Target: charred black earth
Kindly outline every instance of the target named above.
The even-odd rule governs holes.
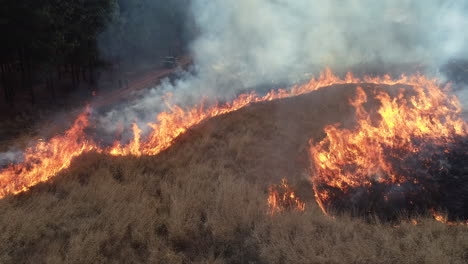
[[[336,212],[349,212],[353,215],[369,218],[377,218],[384,221],[395,221],[404,217],[411,217],[429,214],[436,212],[446,214],[449,221],[468,220],[468,137],[458,137],[450,140],[445,144],[431,144],[419,139],[413,139],[414,143],[421,151],[414,153],[390,148],[386,149],[385,159],[391,163],[397,175],[399,175],[398,184],[391,184],[375,181],[369,186],[364,186],[356,188],[345,188],[345,191],[325,185],[315,186],[320,192],[325,191],[329,194],[330,199],[324,202],[325,209]]]

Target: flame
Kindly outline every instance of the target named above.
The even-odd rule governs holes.
[[[468,226],[468,220],[467,220],[464,222],[458,222],[450,221],[448,220],[448,216],[445,214],[440,213],[436,211],[433,209],[430,210],[435,220],[442,223],[453,226],[461,225],[465,225]]]
[[[156,118],[157,122],[148,124],[151,129],[149,136],[142,142],[140,132],[134,134],[134,139],[128,144],[123,146],[117,141],[109,152],[113,155],[155,155],[168,148],[173,144],[174,139],[185,132],[190,128],[210,118],[235,111],[253,103],[267,101],[301,95],[325,87],[336,84],[363,83],[377,83],[390,84],[402,83],[409,84],[410,79],[404,75],[398,80],[392,80],[388,74],[382,77],[365,77],[361,79],[354,77],[352,73],[349,73],[342,79],[332,73],[330,69],[326,69],[317,79],[313,78],[307,83],[303,85],[297,85],[288,90],[281,89],[277,90],[273,90],[264,96],[260,96],[253,92],[241,95],[231,102],[221,105],[216,105],[207,107],[203,104],[195,105],[194,107],[186,109],[177,105],[169,106],[169,111],[158,114]]]
[[[337,78],[328,70],[321,75],[317,80],[313,79],[307,84],[300,86],[296,86],[289,90],[273,90],[261,97],[254,92],[240,95],[232,102],[221,105],[217,105],[206,107],[202,103],[191,108],[185,109],[177,105],[169,106],[169,111],[158,114],[156,120],[159,122],[147,124],[151,128],[151,132],[145,142],[140,143],[140,132],[134,134],[134,139],[128,144],[123,146],[117,141],[109,152],[113,155],[155,155],[166,149],[172,145],[174,139],[185,132],[190,128],[198,124],[207,119],[238,110],[252,103],[273,100],[302,94],[316,90],[321,87],[344,81]]]
[[[82,154],[82,153],[96,149],[96,145],[87,139],[84,131],[88,124],[89,108],[86,111],[78,116],[71,128],[64,133],[64,135],[59,135],[52,138],[47,142],[40,141],[33,147],[26,149],[23,162],[18,164],[10,164],[7,168],[0,172],[0,198],[10,194],[16,194],[28,190],[28,188],[37,184],[48,180],[64,169],[69,166],[73,158]]]
[[[282,179],[281,184],[277,185],[271,185],[269,188],[269,194],[268,199],[269,211],[271,215],[288,210],[304,211],[305,207],[305,203],[300,201],[299,197],[297,197],[292,189],[288,184],[286,179]]]
[[[429,80],[422,76],[402,77],[401,84],[410,84],[410,88],[403,86],[395,97],[384,91],[376,92],[374,97],[380,104],[378,111],[380,118],[377,122],[365,108],[364,104],[368,102],[368,95],[362,88],[357,87],[356,96],[350,103],[356,110],[357,127],[353,129],[341,129],[339,124],[331,125],[324,128],[326,136],[318,145],[311,142],[310,152],[313,165],[313,173],[312,178],[316,200],[325,214],[334,206],[334,202],[340,199],[350,199],[355,196],[347,196],[353,190],[370,193],[370,187],[377,185],[385,185],[398,187],[392,189],[388,187],[389,192],[379,193],[382,203],[386,203],[391,195],[395,195],[394,191],[407,182],[425,188],[418,178],[401,174],[401,162],[411,155],[425,155],[421,153],[433,146],[439,147],[447,152],[447,146],[454,143],[458,137],[467,137],[467,123],[460,117],[461,107],[456,97],[449,95],[448,91],[449,87],[440,88],[436,80]],[[411,208],[414,204],[410,198],[407,206]],[[373,80],[368,81],[379,84],[381,80]],[[384,83],[388,84],[393,82],[384,79]],[[431,156],[424,160],[431,163]]]
[[[389,76],[356,78],[350,72],[343,78],[336,76],[327,68],[317,79],[312,78],[309,82],[302,85],[298,85],[286,90],[282,89],[274,90],[263,96],[252,93],[242,94],[229,103],[207,106],[201,103],[190,108],[186,108],[172,104],[168,111],[158,114],[155,122],[147,125],[151,128],[148,135],[143,136],[141,129],[137,124],[133,124],[132,128],[134,136],[130,143],[123,145],[117,140],[111,148],[104,148],[97,145],[87,138],[85,129],[88,125],[87,112],[79,116],[72,127],[63,135],[56,136],[45,142],[39,142],[33,147],[25,151],[23,162],[11,165],[0,171],[0,198],[10,194],[15,194],[24,191],[40,182],[45,182],[70,165],[72,159],[85,152],[93,150],[112,155],[120,156],[131,155],[137,156],[146,155],[156,155],[170,147],[176,138],[192,127],[210,118],[235,111],[253,103],[273,100],[300,95],[325,87],[336,84],[363,83],[420,85],[419,84],[428,80],[421,76],[408,77],[404,76],[397,80],[392,80]],[[414,97],[413,102],[424,111],[435,109],[442,104],[436,101],[432,102],[434,106],[427,110],[428,105],[424,104],[421,99]],[[328,161],[327,153],[317,155],[318,160]],[[464,131],[465,127],[461,124],[454,130]],[[430,128],[423,127],[420,133],[426,133]],[[319,201],[324,199],[325,192],[321,192]],[[335,184],[344,184],[346,180],[338,180]],[[431,120],[416,120],[422,124]],[[330,127],[327,132],[331,132],[337,128]],[[433,93],[438,93],[438,89],[434,89]],[[446,134],[451,133],[447,129]]]

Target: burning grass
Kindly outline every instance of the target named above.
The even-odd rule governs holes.
[[[309,178],[309,138],[318,143],[324,139],[324,126],[340,122],[346,128],[355,127],[354,108],[346,102],[355,96],[356,85],[342,84],[297,97],[255,104],[226,115],[221,115],[189,129],[178,137],[174,145],[156,156],[112,156],[91,151],[75,158],[70,165],[47,183],[40,183],[27,192],[0,200],[0,263],[7,263],[439,263],[466,263],[468,259],[468,228],[464,226],[451,226],[433,220],[431,215],[421,215],[400,223],[398,227],[375,219],[363,220],[342,212],[332,218],[325,216],[315,202]],[[286,177],[290,186],[306,205],[304,212],[292,210],[269,215],[268,198],[268,186],[279,183]],[[376,85],[361,85],[365,92],[371,92]],[[379,89],[391,92],[393,87],[382,85]]]
[[[340,128],[338,124],[325,127],[326,138],[319,143],[311,145],[311,154],[314,171],[312,178],[317,201],[326,214],[329,209],[344,210],[354,209],[356,215],[376,215],[383,220],[394,220],[404,213],[410,215],[426,213],[440,209],[446,210],[449,220],[444,222],[468,219],[468,168],[465,163],[468,157],[468,126],[461,117],[461,110],[457,100],[431,82],[422,82],[408,90],[400,89],[393,98],[386,91],[376,91],[370,93],[380,104],[376,116],[372,117],[372,113],[363,106],[368,100],[368,93],[358,87],[356,97],[350,102],[356,109],[357,124],[353,129]]]
[[[26,150],[24,163],[13,164],[0,172],[0,198],[10,194],[16,194],[24,191],[38,183],[49,180],[62,170],[69,166],[71,159],[84,152],[96,149],[97,151],[117,156],[122,155],[132,155],[136,156],[147,155],[156,155],[172,146],[176,138],[192,127],[208,119],[239,110],[253,103],[264,102],[297,96],[312,92],[325,86],[341,84],[356,84],[372,83],[380,85],[408,85],[416,87],[428,85],[436,86],[436,82],[419,75],[409,77],[403,76],[397,80],[392,80],[388,75],[373,78],[369,77],[357,78],[350,73],[343,78],[336,76],[328,69],[321,74],[319,78],[312,78],[308,83],[296,86],[286,90],[273,90],[263,96],[252,93],[242,94],[232,101],[224,104],[205,107],[203,103],[186,109],[176,105],[168,105],[169,110],[158,114],[156,118],[157,122],[148,124],[152,129],[148,136],[142,139],[141,130],[137,125],[133,124],[134,139],[124,146],[117,140],[112,148],[101,147],[86,137],[84,131],[88,122],[85,112],[79,116],[74,125],[63,135],[58,135],[45,142],[39,142],[34,146]]]
[[[281,184],[274,184],[269,187],[268,203],[270,212],[271,216],[272,215],[286,211],[290,211],[293,210],[301,212],[305,210],[305,203],[301,201],[299,197],[297,197],[294,191],[288,184],[287,179],[282,179]]]

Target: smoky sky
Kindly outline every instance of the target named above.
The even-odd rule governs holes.
[[[330,0],[326,1],[310,0],[192,0],[174,6],[181,15],[180,32],[190,32],[185,46],[194,60],[193,73],[183,73],[175,83],[166,81],[142,94],[139,99],[124,105],[120,105],[105,114],[101,121],[107,129],[113,129],[115,123],[128,124],[136,120],[143,125],[147,122],[154,121],[157,113],[166,108],[162,99],[167,92],[173,93],[170,102],[181,105],[191,105],[206,97],[215,100],[228,100],[240,92],[265,86],[283,84],[287,86],[306,80],[312,74],[317,74],[327,66],[339,73],[352,70],[357,65],[371,65],[364,69],[383,68],[387,65],[420,65],[431,75],[441,78],[439,68],[451,58],[468,58],[467,48],[468,20],[466,16],[467,4],[460,0],[447,1],[435,0],[418,1],[414,0]],[[157,23],[151,17],[152,11],[156,17],[162,12],[157,5],[160,1],[141,1],[142,5],[152,3],[150,8],[142,8],[142,19],[147,17],[147,23]],[[167,38],[159,36],[162,42]],[[144,41],[145,37],[136,37]],[[105,49],[107,45],[99,45]],[[178,1],[168,1],[173,4]]]
[[[384,1],[362,0],[345,1],[341,0],[318,1],[304,0],[289,1],[283,0],[227,0],[222,1],[204,0],[193,1],[192,12],[202,32],[193,44],[192,51],[198,63],[205,67],[223,72],[242,74],[244,82],[258,83],[268,79],[279,80],[289,78],[295,74],[330,67],[338,71],[345,71],[357,64],[368,63],[382,63],[393,64],[416,63],[427,65],[427,67],[437,67],[445,62],[448,58],[456,56],[466,56],[467,25],[465,1],[448,1],[432,0],[426,1],[404,0],[388,0]]]

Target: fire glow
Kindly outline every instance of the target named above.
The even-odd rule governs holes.
[[[356,98],[349,102],[356,110],[357,126],[353,129],[344,129],[337,125],[330,125],[325,128],[326,137],[316,145],[311,141],[310,153],[313,164],[312,177],[316,200],[325,214],[334,211],[352,210],[359,215],[375,215],[385,219],[397,218],[403,211],[423,214],[442,208],[449,211],[449,215],[456,219],[468,217],[463,198],[451,193],[462,187],[457,184],[466,182],[466,172],[455,167],[464,168],[463,157],[467,158],[467,123],[460,117],[461,109],[457,99],[449,95],[434,82],[420,77],[411,78],[412,90],[400,89],[397,95],[392,97],[384,91],[374,91],[374,98],[381,104],[378,110],[379,118],[372,118],[372,113],[363,106],[368,102],[368,94],[358,86]],[[442,219],[439,214],[436,220],[448,223],[448,219]]]
[[[34,147],[26,149],[23,162],[18,164],[12,164],[8,167],[0,172],[0,199],[9,194],[16,194],[28,190],[28,188],[41,182],[45,182],[58,173],[69,166],[73,158],[87,152],[94,150],[98,150],[98,147],[92,142],[87,139],[85,131],[89,124],[88,120],[89,108],[84,113],[80,114],[74,122],[73,126],[62,135],[55,136],[47,142],[39,141]]]
[[[367,186],[375,180],[382,183],[402,184],[405,180],[385,161],[383,145],[415,153],[421,150],[421,146],[412,142],[412,138],[423,138],[427,141],[438,142],[442,145],[452,141],[455,136],[466,136],[466,125],[459,117],[460,109],[456,98],[448,97],[438,85],[436,80],[429,80],[422,75],[404,76],[394,81],[389,76],[356,78],[350,72],[343,79],[335,75],[329,70],[325,70],[317,79],[312,79],[306,84],[298,85],[286,90],[273,90],[261,97],[254,92],[240,95],[230,103],[207,106],[200,104],[187,109],[176,105],[170,106],[168,111],[157,114],[155,123],[148,123],[152,131],[146,136],[142,136],[139,125],[133,124],[132,128],[134,136],[130,142],[123,145],[117,140],[111,148],[100,146],[87,137],[85,130],[88,126],[88,112],[81,114],[65,134],[56,136],[45,142],[40,142],[25,151],[23,163],[11,164],[0,172],[0,198],[25,191],[38,183],[47,181],[69,166],[73,158],[86,152],[93,151],[118,156],[132,155],[136,156],[147,155],[156,155],[170,147],[176,138],[192,127],[210,118],[235,111],[253,103],[267,101],[301,95],[318,89],[336,84],[362,84],[366,83],[386,85],[401,85],[412,87],[417,94],[407,99],[402,94],[392,99],[389,95],[383,92],[378,93],[376,97],[382,104],[380,112],[382,120],[376,128],[363,106],[368,97],[362,89],[357,89],[358,96],[352,103],[356,110],[360,131],[341,130],[336,126],[328,126],[325,130],[327,137],[317,145],[311,147],[312,160],[315,165],[314,187],[317,201],[326,214],[331,188],[321,188],[327,186],[344,191],[357,186]],[[355,167],[352,171],[346,171],[341,168],[348,165]]]
[[[299,196],[298,198],[293,190],[288,184],[286,179],[283,179],[281,184],[276,185],[271,185],[269,188],[269,194],[268,198],[269,212],[272,215],[285,211],[289,211],[293,210],[298,211],[304,211],[305,207],[305,203],[300,201]]]

